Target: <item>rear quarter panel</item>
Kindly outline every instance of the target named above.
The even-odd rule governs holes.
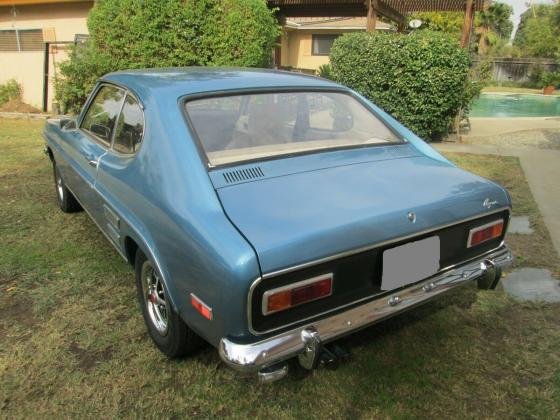
[[[253,249],[226,218],[180,112],[178,103],[172,96],[158,95],[143,98],[145,109],[145,132],[142,146],[134,158],[123,158],[108,154],[102,159],[96,187],[104,199],[122,219],[121,237],[122,247],[127,236],[135,240],[146,254],[158,265],[167,287],[173,304],[190,327],[215,346],[224,335],[241,336],[246,333],[246,300],[248,284],[261,274]],[[213,309],[214,320],[208,321],[191,307],[189,295],[192,291]]]

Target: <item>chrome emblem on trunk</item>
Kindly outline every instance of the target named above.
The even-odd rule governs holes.
[[[491,200],[490,198],[486,198],[483,202],[483,206],[484,208],[489,209],[499,203],[495,200]]]

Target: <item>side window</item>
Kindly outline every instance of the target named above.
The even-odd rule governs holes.
[[[103,86],[98,92],[88,109],[81,124],[81,128],[93,135],[106,145],[110,146],[112,135],[122,104],[124,93],[122,90],[112,86]]]
[[[143,112],[139,104],[131,95],[127,95],[120,115],[118,120],[117,125],[113,148],[120,153],[134,153],[138,148],[142,140],[144,125]]]

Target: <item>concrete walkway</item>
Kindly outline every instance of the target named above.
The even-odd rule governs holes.
[[[509,133],[530,130],[557,129],[560,127],[560,117],[527,117],[505,118],[486,118],[479,117],[470,119],[471,125],[471,129],[466,137],[479,137],[494,136]]]
[[[519,148],[495,146],[475,145],[456,143],[441,143],[434,146],[441,151],[472,153],[477,154],[491,154],[518,157],[534,198],[537,204],[549,231],[556,251],[560,255],[560,150],[549,150],[526,148]]]

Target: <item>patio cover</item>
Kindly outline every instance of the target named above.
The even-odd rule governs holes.
[[[402,30],[406,24],[406,15],[415,12],[438,11],[448,11],[465,12],[465,18],[461,45],[465,46],[470,36],[474,12],[485,10],[492,0],[268,0],[269,6],[278,8],[280,17],[312,17],[353,16],[367,16],[367,28],[369,32],[374,29],[378,14],[397,23],[398,27]]]
[[[289,17],[334,16],[366,16],[368,9],[369,0],[267,0],[270,7],[278,7],[281,15]],[[459,11],[464,12],[467,8],[468,0],[376,0],[372,1],[373,6],[377,3],[378,13],[396,22],[404,21],[406,15],[413,12],[436,11]],[[474,11],[484,10],[490,2],[489,0],[472,0],[472,6]]]

